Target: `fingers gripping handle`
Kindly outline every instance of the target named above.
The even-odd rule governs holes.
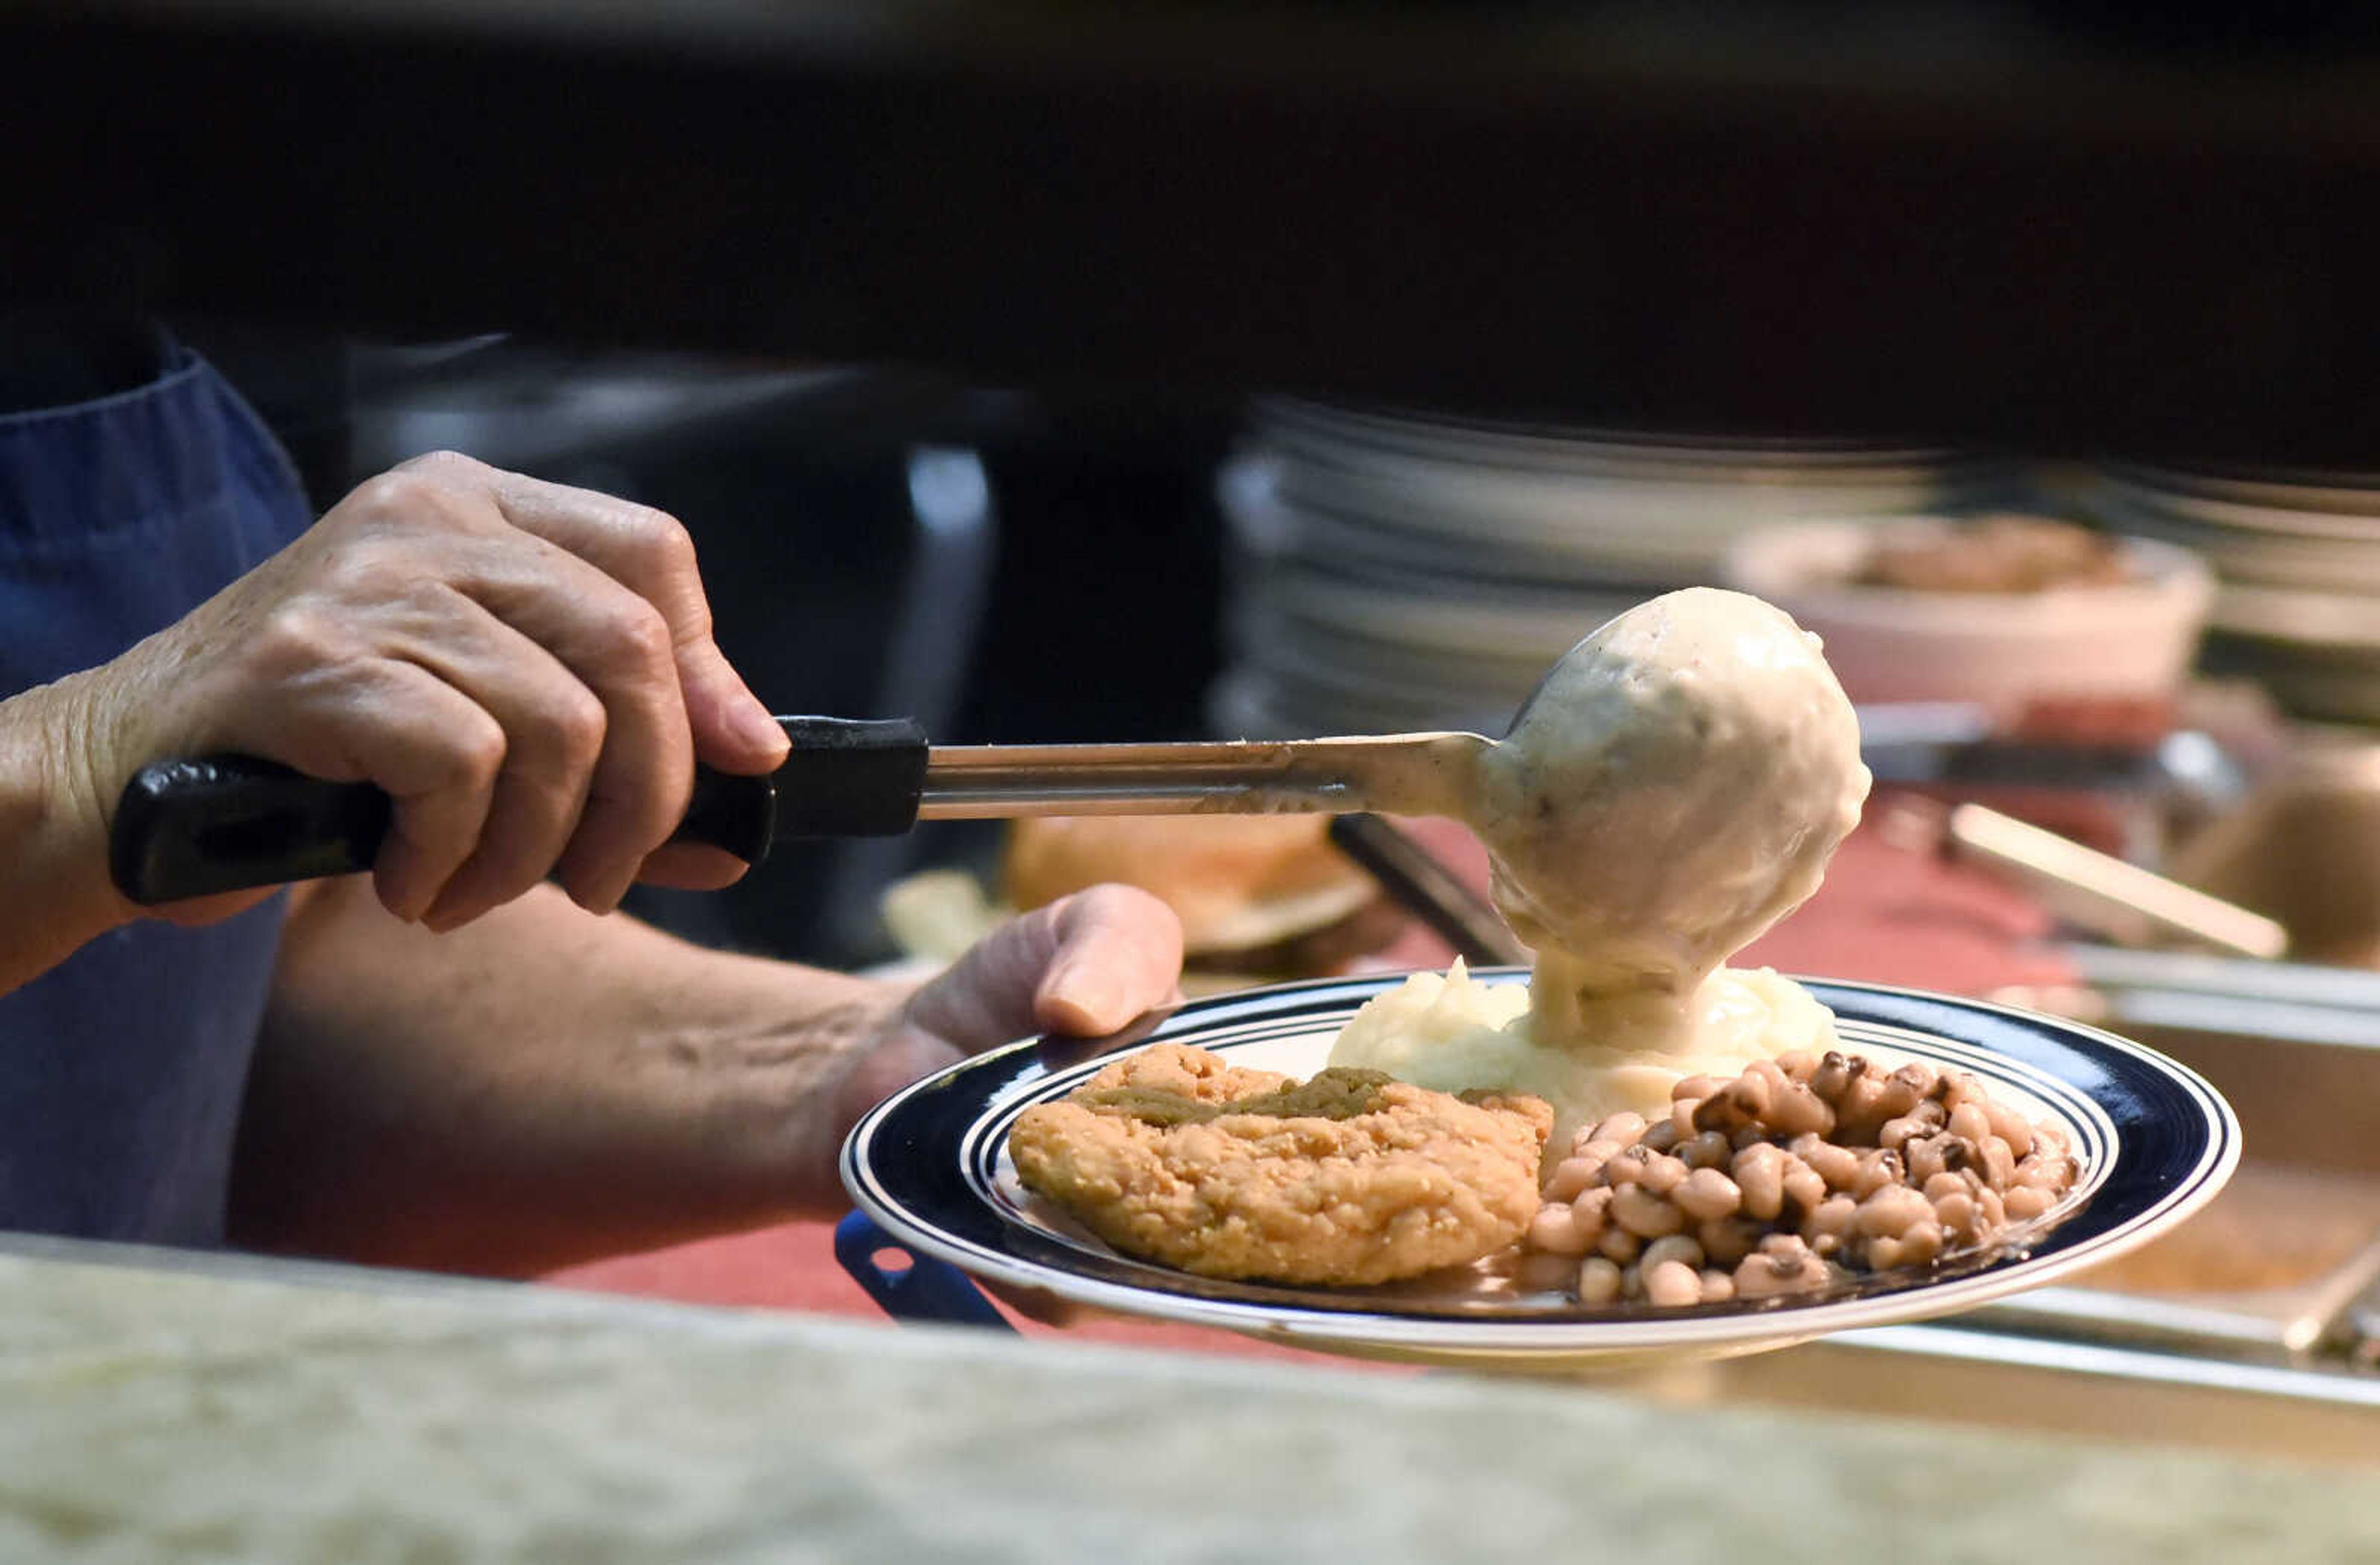
[[[389,828],[389,796],[369,782],[328,782],[257,758],[228,755],[156,762],[135,774],[120,797],[110,835],[111,875],[119,892],[143,905],[369,869]],[[795,747],[776,776],[745,777],[698,767],[686,814],[671,841],[716,846],[750,864],[758,864],[778,836],[898,835],[915,823],[928,757],[924,733],[912,720],[868,721],[796,717],[779,719]]]

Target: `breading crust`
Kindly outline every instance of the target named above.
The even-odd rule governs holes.
[[[1026,1186],[1061,1204],[1117,1250],[1208,1277],[1321,1285],[1373,1285],[1474,1261],[1516,1241],[1538,1207],[1538,1165],[1552,1111],[1536,1098],[1461,1098],[1365,1072],[1328,1070],[1303,1086],[1274,1073],[1232,1067],[1206,1050],[1165,1043],[1109,1065],[1065,1100],[1027,1109],[1010,1131],[1010,1151]]]

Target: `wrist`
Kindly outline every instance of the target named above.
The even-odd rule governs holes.
[[[85,673],[29,690],[0,703],[0,990],[15,987],[51,966],[92,938],[139,916],[140,911],[115,891],[107,875],[107,834],[114,801],[104,791],[96,767],[98,719],[91,675]]]

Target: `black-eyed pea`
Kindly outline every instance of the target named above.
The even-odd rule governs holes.
[[[1652,1124],[1635,1145],[1650,1152],[1666,1154],[1675,1146],[1680,1137],[1679,1127],[1670,1120],[1662,1120]]]
[[[1696,1269],[1682,1261],[1672,1259],[1645,1267],[1643,1270],[1644,1295],[1648,1303],[1658,1307],[1680,1307],[1702,1303],[1702,1284]]]
[[[1912,1224],[1900,1237],[1903,1265],[1928,1265],[1940,1256],[1945,1246],[1945,1233],[1937,1220],[1928,1218]]]
[[[1654,1195],[1666,1196],[1686,1178],[1690,1171],[1682,1159],[1665,1153],[1647,1159],[1639,1183],[1641,1186]]]
[[[1970,1195],[1973,1188],[1972,1176],[1955,1171],[1939,1171],[1927,1176],[1918,1187],[1928,1201],[1938,1201],[1953,1195]]]
[[[1730,1136],[1730,1150],[1738,1151],[1756,1143],[1771,1140],[1766,1126],[1758,1122],[1748,1122]]]
[[[1607,1116],[1595,1124],[1591,1139],[1614,1143],[1615,1146],[1632,1144],[1642,1136],[1647,1126],[1646,1117],[1630,1110],[1621,1110]]]
[[[1875,1237],[1869,1241],[1865,1259],[1872,1270],[1882,1271],[1930,1263],[1941,1254],[1943,1234],[1939,1226],[1931,1220],[1913,1224],[1903,1234]]]
[[[1915,1100],[1933,1100],[1941,1086],[1941,1073],[1931,1063],[1920,1061],[1907,1062],[1891,1072],[1891,1079],[1912,1094]]]
[[[1617,1301],[1621,1296],[1623,1274],[1621,1265],[1602,1256],[1594,1256],[1583,1262],[1578,1270],[1576,1286],[1580,1302],[1585,1304],[1603,1304]]]
[[[1961,1189],[1933,1197],[1932,1203],[1936,1222],[1949,1239],[1961,1244],[1974,1244],[1983,1238],[1982,1209],[1973,1195]]]
[[[2035,1122],[2031,1127],[2035,1148],[2047,1154],[2062,1156],[2070,1150],[2069,1139],[2063,1128],[2050,1122]]]
[[[1742,1206],[1742,1191],[1730,1176],[1716,1166],[1696,1167],[1669,1194],[1671,1200],[1691,1219],[1698,1222],[1732,1216]]]
[[[1665,1236],[1649,1242],[1641,1253],[1637,1264],[1640,1269],[1648,1275],[1661,1264],[1681,1261],[1692,1268],[1700,1269],[1706,1257],[1697,1240],[1688,1234],[1680,1233]]]
[[[1939,1093],[1939,1099],[1947,1110],[1954,1113],[1962,1105],[1985,1096],[1981,1083],[1969,1073],[1954,1072],[1945,1073]]]
[[[1752,1108],[1750,1095],[1740,1081],[1730,1085],[1700,1101],[1693,1112],[1692,1122],[1695,1130],[1714,1130],[1731,1134],[1758,1120],[1758,1113]]]
[[[1517,1290],[1525,1292],[1547,1292],[1563,1291],[1573,1283],[1579,1264],[1577,1257],[1557,1256],[1535,1250],[1525,1250],[1516,1258],[1513,1280]]]
[[[1819,1173],[1830,1190],[1846,1190],[1857,1180],[1860,1165],[1859,1154],[1852,1149],[1823,1141],[1804,1149],[1797,1139],[1794,1149],[1796,1155]]]
[[[1694,1119],[1705,1099],[1697,1098],[1681,1098],[1673,1100],[1668,1117],[1663,1122],[1670,1130],[1676,1143],[1682,1143],[1690,1139],[1698,1133]]]
[[[1556,1201],[1571,1201],[1594,1183],[1602,1165],[1599,1161],[1574,1155],[1556,1164],[1545,1183],[1543,1193],[1547,1199]]]
[[[1582,1254],[1597,1244],[1609,1221],[1609,1207],[1614,1192],[1609,1187],[1600,1186],[1582,1192],[1571,1204],[1575,1231],[1582,1236]]]
[[[1991,1134],[2007,1142],[2015,1155],[2021,1159],[2032,1151],[2034,1139],[2032,1127],[2023,1116],[2006,1105],[1992,1099],[1984,1099],[1981,1104]]]
[[[1923,1120],[1912,1115],[1905,1114],[1887,1121],[1880,1126],[1877,1134],[1877,1143],[1880,1146],[1902,1152],[1907,1157],[1907,1142],[1927,1135],[1931,1128]]]
[[[2008,1144],[1995,1135],[1985,1134],[1979,1147],[1985,1181],[1994,1187],[2005,1191],[2013,1181],[2015,1159]]]
[[[1532,1219],[1527,1231],[1527,1242],[1532,1247],[1553,1255],[1575,1256],[1584,1256],[1592,1246],[1591,1241],[1580,1231],[1572,1207],[1566,1203],[1553,1203],[1542,1207]]]
[[[2058,1190],[2070,1182],[2071,1171],[2065,1158],[2050,1159],[2036,1156],[2020,1155],[2013,1168],[2011,1179],[2013,1185],[2029,1185]]]
[[[1772,1144],[1763,1141],[1748,1146],[1736,1154],[1731,1165],[1731,1175],[1741,1193],[1741,1209],[1745,1216],[1763,1221],[1774,1220],[1782,1210],[1785,1154]]]
[[[1695,1235],[1709,1260],[1717,1266],[1730,1268],[1755,1250],[1764,1232],[1763,1226],[1741,1216],[1702,1221],[1696,1225]]]
[[[1912,1112],[1925,1095],[1897,1072],[1884,1076],[1877,1086],[1874,1100],[1874,1111],[1886,1119],[1899,1118]]]
[[[1691,1170],[1712,1169],[1724,1170],[1731,1161],[1733,1149],[1729,1137],[1718,1131],[1699,1133],[1678,1146],[1675,1153]]]
[[[1640,1184],[1616,1189],[1609,1211],[1610,1222],[1641,1239],[1650,1240],[1681,1231],[1686,1219],[1678,1207]]]
[[[1874,1146],[1876,1131],[1889,1115],[1882,1111],[1881,1102],[1882,1086],[1875,1077],[1864,1075],[1852,1080],[1835,1105],[1837,1118],[1836,1139],[1851,1146]]]
[[[1643,1299],[1643,1270],[1640,1265],[1632,1264],[1622,1268],[1621,1292],[1621,1299],[1633,1302]]]
[[[1713,1304],[1730,1302],[1734,1296],[1734,1288],[1731,1276],[1728,1271],[1716,1268],[1706,1268],[1700,1273],[1701,1303]]]
[[[1868,1238],[1900,1237],[1913,1223],[1935,1220],[1932,1206],[1920,1192],[1901,1183],[1881,1187],[1861,1200],[1856,1220],[1859,1232]]]
[[[1962,1177],[1974,1159],[1972,1146],[1944,1131],[1932,1134],[1904,1145],[1902,1150],[1909,1179],[1921,1186],[1937,1177],[1947,1174]]]
[[[1603,1162],[1620,1155],[1635,1143],[1632,1140],[1624,1141],[1597,1137],[1589,1137],[1576,1146],[1574,1155]]]
[[[2013,1221],[2030,1221],[2042,1216],[2056,1204],[2058,1193],[2047,1187],[2027,1184],[2019,1184],[2008,1189],[2004,1198],[2007,1216]]]
[[[1597,1254],[1623,1267],[1633,1261],[1641,1252],[1644,1240],[1616,1221],[1609,1221],[1597,1241],[1596,1250]]]
[[[1949,1112],[1946,1126],[1949,1133],[1972,1143],[1979,1144],[1992,1133],[1989,1118],[1979,1101],[1969,1099]]]
[[[1864,1201],[1880,1190],[1901,1185],[1903,1175],[1903,1163],[1898,1153],[1879,1148],[1861,1154],[1857,1171],[1848,1190],[1857,1200]]]
[[[1807,1084],[1815,1074],[1819,1062],[1817,1055],[1808,1050],[1791,1050],[1778,1056],[1776,1063],[1789,1079],[1798,1084]]]
[[[1846,1193],[1830,1195],[1804,1216],[1800,1230],[1802,1236],[1815,1248],[1823,1243],[1838,1248],[1855,1234],[1858,1203]]]
[[[1814,1210],[1827,1199],[1828,1192],[1825,1180],[1816,1171],[1805,1162],[1788,1154],[1782,1161],[1781,1185],[1785,1200],[1801,1212],[1806,1213]]]
[[[1616,1189],[1636,1183],[1642,1179],[1646,1163],[1658,1153],[1640,1144],[1624,1149],[1608,1160],[1601,1169],[1600,1175],[1604,1183]]]
[[[1773,1134],[1791,1138],[1811,1134],[1822,1137],[1835,1128],[1835,1110],[1806,1086],[1797,1082],[1790,1082],[1773,1098],[1767,1117]]]
[[[1707,1098],[1727,1084],[1728,1078],[1707,1073],[1690,1074],[1682,1077],[1673,1085],[1670,1094],[1671,1101],[1675,1101],[1690,1098],[1697,1100]]]
[[[1983,1217],[1983,1230],[1985,1236],[1988,1237],[2007,1225],[2008,1219],[2001,1192],[1978,1180],[1973,1195]]]
[[[1748,1300],[1768,1298],[1812,1291],[1825,1285],[1829,1279],[1827,1263],[1804,1246],[1798,1256],[1759,1251],[1740,1263],[1731,1275],[1737,1298]]]
[[[1792,1084],[1790,1078],[1774,1058],[1755,1059],[1747,1063],[1741,1074],[1741,1079],[1747,1079],[1756,1076],[1765,1084],[1771,1103],[1778,1094]]]
[[[1840,1050],[1828,1050],[1824,1053],[1813,1074],[1808,1084],[1820,1099],[1833,1105],[1838,1101],[1855,1074],[1848,1057]]]

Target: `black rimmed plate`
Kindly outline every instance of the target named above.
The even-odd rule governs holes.
[[[2205,1206],[2232,1174],[2241,1141],[2233,1112],[2200,1077],[2139,1044],[2059,1019],[1919,990],[1803,980],[1834,1013],[1845,1048],[1891,1064],[1917,1059],[1970,1072],[2027,1117],[2062,1124],[2083,1168],[2077,1188],[2020,1243],[1991,1254],[1864,1278],[1816,1297],[1658,1310],[1639,1304],[1592,1309],[1517,1284],[1485,1267],[1382,1288],[1328,1290],[1216,1281],[1118,1254],[1019,1183],[1006,1150],[1008,1128],[1026,1107],[1064,1096],[1114,1057],[1030,1040],[971,1060],[901,1091],[861,1120],[842,1151],[843,1180],[857,1205],[891,1237],[986,1280],[1045,1291],[1079,1304],[1180,1323],[1219,1327],[1314,1350],[1416,1361],[1543,1368],[1648,1356],[1712,1356],[1779,1347],[1825,1333],[1949,1314],[2066,1277],[2141,1245]],[[1365,1001],[1402,981],[1399,977],[1318,981],[1189,1002],[1124,1047],[1172,1041],[1212,1050],[1237,1064],[1305,1077],[1324,1067],[1335,1034]],[[1481,972],[1488,982],[1525,983],[1525,969]]]

